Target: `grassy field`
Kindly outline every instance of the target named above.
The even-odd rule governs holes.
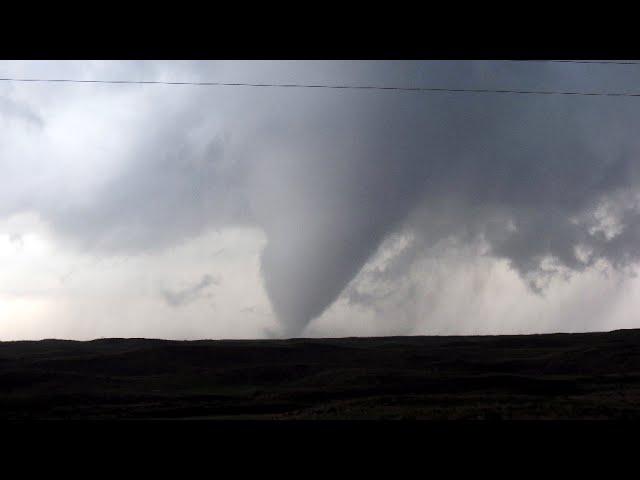
[[[0,419],[416,419],[640,419],[640,330],[624,330],[605,333],[466,337],[406,337],[223,341],[173,341],[142,339],[104,339],[85,342],[57,340],[0,342]]]

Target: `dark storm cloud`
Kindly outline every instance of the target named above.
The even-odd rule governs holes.
[[[418,238],[413,248],[395,261],[404,267],[434,242],[451,235],[466,242],[485,241],[492,255],[508,260],[538,292],[546,276],[566,269],[580,271],[603,259],[619,268],[639,259],[638,186],[638,153],[640,144],[635,133],[640,117],[638,102],[597,98],[454,95],[437,96],[397,96],[353,98],[331,107],[332,119],[331,139],[319,140],[323,133],[319,126],[314,129],[318,145],[312,140],[288,163],[276,165],[276,170],[293,176],[281,183],[274,181],[276,204],[265,208],[277,215],[266,224],[269,241],[262,259],[266,285],[275,309],[294,334],[333,301],[387,235],[403,226]],[[565,87],[559,66],[513,69],[504,86],[538,83],[539,87]],[[630,77],[606,83],[607,75],[592,73],[591,82],[577,82],[576,88],[624,88]],[[444,70],[482,86],[485,67],[457,66]],[[611,238],[597,229],[613,219],[622,231]],[[607,203],[611,207],[599,219],[594,212]],[[585,261],[576,254],[578,246],[591,253]]]
[[[162,140],[173,143],[159,147],[159,142],[150,142],[149,147],[140,151],[137,161],[116,177],[111,179],[97,191],[98,202],[88,205],[72,206],[52,212],[52,217],[64,232],[70,232],[74,238],[84,241],[86,248],[109,252],[139,252],[174,244],[200,232],[222,215],[220,203],[214,199],[232,196],[232,187],[223,183],[227,179],[219,164],[222,153],[214,138],[201,154],[185,149],[183,133],[175,134],[168,132],[167,138]]]
[[[97,252],[144,251],[169,246],[209,228],[243,223],[260,226],[268,237],[261,264],[266,290],[287,335],[297,335],[335,300],[390,233],[409,232],[415,240],[380,276],[400,277],[418,256],[428,254],[431,245],[451,237],[465,244],[484,242],[490,255],[507,260],[535,290],[549,270],[581,271],[602,259],[617,267],[629,266],[640,258],[640,222],[638,204],[640,99],[620,98],[282,89],[168,90],[150,98],[142,120],[130,134],[125,167],[95,188],[91,201],[51,201],[36,206],[61,234]],[[232,79],[224,68],[216,70],[218,80],[332,83],[475,88],[598,90],[631,91],[640,80],[640,69],[592,65],[492,62],[359,62],[270,63],[240,64]],[[187,64],[181,74],[202,78],[213,73],[211,67]],[[376,302],[372,299],[349,293],[353,301]]]

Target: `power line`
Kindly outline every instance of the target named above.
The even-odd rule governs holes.
[[[608,92],[590,92],[547,90],[526,90],[492,89],[456,88],[422,87],[408,87],[365,85],[343,85],[286,83],[281,84],[273,83],[246,83],[236,82],[232,83],[220,82],[182,82],[160,81],[112,80],[51,79],[5,78],[0,78],[1,82],[80,83],[103,84],[132,84],[155,85],[212,86],[251,87],[291,88],[333,89],[352,90],[404,91],[411,92],[436,92],[459,93],[484,93],[507,94],[552,95],[589,96],[622,97],[640,97],[640,93]]]
[[[636,61],[600,60],[508,60],[515,62],[525,62],[548,63],[565,63],[588,64],[604,64],[627,65],[640,65],[640,62]]]

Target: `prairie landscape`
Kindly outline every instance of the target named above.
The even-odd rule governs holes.
[[[473,420],[548,419],[640,419],[640,330],[619,330],[606,333],[554,334],[506,336],[436,336],[313,339],[172,341],[148,339],[102,339],[91,341],[56,340],[0,342],[0,418],[6,420],[55,419],[322,419]]]

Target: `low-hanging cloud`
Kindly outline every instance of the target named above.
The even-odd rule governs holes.
[[[159,292],[167,304],[173,307],[178,307],[196,300],[207,293],[202,293],[212,285],[219,285],[220,281],[218,278],[215,278],[208,274],[206,274],[196,283],[188,287],[174,290],[164,288]]]
[[[506,260],[534,292],[543,292],[550,279],[591,269],[602,261],[620,270],[634,265],[640,257],[639,138],[640,104],[636,99],[619,98],[285,89],[252,89],[127,86],[63,86],[58,101],[43,98],[52,86],[33,86],[29,105],[39,104],[40,128],[24,135],[16,123],[0,150],[0,165],[8,167],[0,197],[3,216],[25,210],[38,212],[68,247],[101,255],[136,254],[169,248],[212,228],[241,225],[258,226],[268,239],[260,261],[265,288],[285,335],[298,335],[342,294],[355,303],[375,304],[385,293],[360,293],[349,286],[387,238],[403,234],[412,241],[382,270],[368,274],[368,281],[396,281],[440,242],[451,240],[493,258]],[[189,62],[178,64],[144,63],[94,65],[95,75],[147,75],[149,80],[160,78],[231,81],[359,83],[412,86],[625,91],[638,83],[640,72],[595,65],[492,62]],[[17,89],[6,105],[19,105],[26,92]]]

